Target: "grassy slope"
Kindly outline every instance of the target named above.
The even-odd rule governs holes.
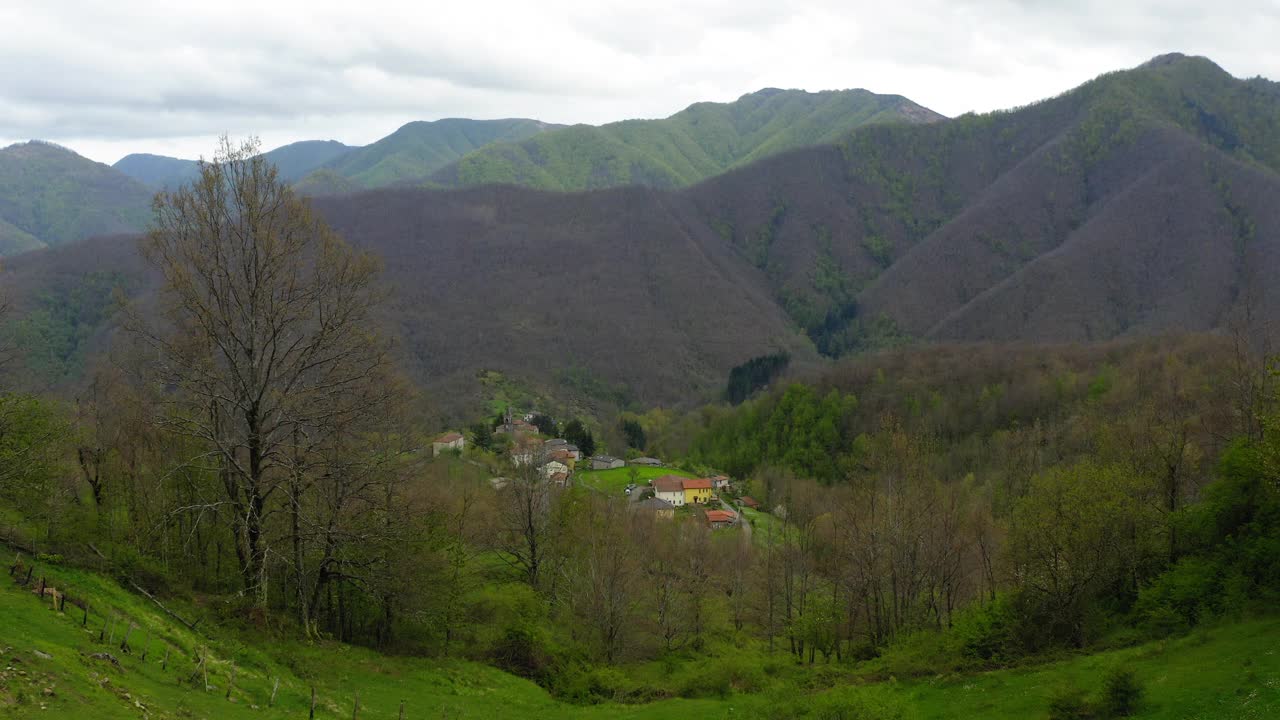
[[[941,119],[933,113],[899,96],[876,95],[863,90],[830,91],[814,94],[796,90],[762,90],[730,103],[698,103],[666,119],[624,121],[597,127],[581,125],[543,134],[524,142],[497,144],[470,154],[434,178],[444,184],[464,186],[509,182],[550,190],[585,190],[636,183],[664,187],[686,186],[744,163],[793,148],[831,142],[853,128],[869,123]]]
[[[0,715],[18,718],[48,716],[109,718],[166,717],[270,718],[301,717],[306,712],[312,683],[319,693],[318,718],[350,717],[356,691],[360,694],[361,718],[395,718],[402,700],[408,717],[657,718],[762,716],[772,705],[794,703],[797,691],[786,685],[758,695],[735,695],[723,700],[669,700],[644,705],[579,707],[559,703],[531,683],[475,663],[385,657],[366,650],[329,643],[303,645],[290,641],[250,644],[250,634],[237,635],[207,622],[198,636],[173,622],[146,600],[123,590],[112,581],[91,573],[41,565],[40,571],[54,583],[90,597],[93,603],[88,628],[80,628],[80,610],[57,614],[43,601],[0,578],[0,645],[4,668],[0,673]],[[1268,718],[1280,713],[1280,620],[1253,620],[1197,633],[1188,637],[1022,669],[912,681],[892,681],[869,688],[842,688],[838,695],[872,695],[905,706],[907,719],[1043,717],[1049,696],[1066,684],[1093,691],[1105,671],[1115,666],[1131,667],[1148,690],[1148,700],[1140,718]],[[97,642],[106,612],[139,624],[132,637],[133,655]],[[209,692],[190,681],[197,651],[209,656]],[[120,669],[87,656],[106,651],[121,659]],[[266,707],[275,677],[281,680],[275,708]],[[226,682],[233,662],[237,673],[230,700],[226,699]],[[156,638],[145,663],[139,658],[150,637]],[[210,614],[212,610],[180,606],[183,613]],[[166,646],[171,649],[167,671],[159,666]]]
[[[576,473],[575,477],[579,483],[612,494],[621,494],[629,483],[633,482],[631,472],[633,468],[624,467],[606,470],[586,471]],[[635,467],[637,480],[633,481],[643,486],[654,478],[666,475],[674,475],[682,477],[696,477],[693,474],[673,468],[665,467],[656,468],[646,467]]]

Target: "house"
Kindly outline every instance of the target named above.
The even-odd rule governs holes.
[[[551,479],[555,474],[562,473],[567,476],[570,470],[569,466],[557,460],[550,460],[543,465],[540,470],[544,478]]]
[[[685,505],[684,478],[672,475],[667,475],[656,478],[651,481],[655,498],[665,501],[675,507],[680,507]]]
[[[567,444],[561,447],[564,451],[568,452],[575,461],[581,460],[582,456],[581,450],[575,445],[571,444]]]
[[[756,500],[749,496],[742,496],[739,500],[739,504],[744,507],[750,508],[754,510],[758,510],[760,506]]]
[[[433,450],[433,456],[438,456],[443,452],[450,450],[456,450],[461,451],[465,445],[465,438],[460,433],[454,432],[448,432],[435,439],[432,444]]]
[[[719,529],[734,525],[737,521],[737,514],[732,511],[726,510],[713,510],[705,511],[706,524],[712,529]]]
[[[640,511],[647,512],[652,512],[657,519],[668,520],[674,518],[674,507],[670,502],[654,497],[635,504],[635,508]]]
[[[683,484],[684,500],[686,504],[704,504],[711,500],[712,490],[712,481],[707,478],[697,478],[693,479],[684,479]]]
[[[534,464],[540,462],[544,457],[543,447],[538,441],[527,438],[518,439],[509,452],[509,456],[513,465],[517,467],[529,464]]]
[[[729,477],[724,475],[717,475],[710,478],[714,490],[718,492],[720,491],[729,489],[731,485],[731,481]]]
[[[633,465],[649,467],[661,467],[663,464],[661,460],[649,457],[640,457],[629,461],[629,465]]]
[[[562,448],[552,450],[546,454],[547,459],[559,462],[565,465],[571,470],[575,468],[577,459],[572,452],[562,447]]]
[[[616,457],[605,455],[598,455],[591,458],[591,470],[603,470],[620,468],[625,466],[625,461]]]
[[[555,449],[569,445],[568,441],[560,438],[554,438],[544,441],[544,445],[548,450]]]

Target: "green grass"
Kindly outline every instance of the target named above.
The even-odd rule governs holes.
[[[1273,619],[1246,622],[1197,632],[1185,637],[1120,650],[1078,657],[1046,665],[967,676],[939,678],[903,687],[903,692],[918,711],[920,720],[951,718],[1045,718],[1049,696],[1061,688],[1074,687],[1096,696],[1105,672],[1116,667],[1132,669],[1146,689],[1147,700],[1137,717],[1154,719],[1235,719],[1280,717],[1280,621]]]
[[[670,475],[693,478],[694,474],[674,468],[666,467],[655,468],[635,466],[631,467],[616,468],[607,470],[585,471],[577,473],[575,477],[580,484],[611,494],[622,494],[628,484],[635,482],[640,485],[645,485],[654,478]],[[589,460],[583,463],[588,464]],[[635,474],[633,479],[633,470]]]
[[[682,662],[672,687],[695,670],[746,664],[754,668],[763,692],[702,699],[674,699],[639,705],[576,706],[558,702],[535,684],[477,663],[388,656],[331,642],[300,643],[269,628],[230,629],[215,618],[239,617],[212,601],[200,606],[166,600],[179,613],[206,618],[195,633],[174,622],[147,600],[94,573],[40,564],[37,574],[92,600],[88,626],[82,628],[79,608],[55,613],[46,601],[0,577],[0,717],[181,718],[305,718],[312,685],[317,689],[319,718],[349,718],[358,692],[361,718],[396,718],[403,700],[407,717],[650,718],[770,717],[781,706],[812,711],[795,717],[864,717],[857,714],[831,715],[830,708],[845,702],[891,710],[867,716],[928,720],[947,718],[1045,718],[1049,696],[1068,685],[1095,694],[1106,671],[1119,666],[1133,670],[1147,692],[1139,718],[1280,718],[1280,619],[1254,620],[1198,631],[1186,637],[1017,669],[847,686],[814,694],[799,689],[858,677],[858,669],[827,667],[797,668],[782,653],[767,658],[760,649]],[[628,677],[662,679],[661,662],[618,669]],[[99,633],[107,616],[121,617],[113,644],[98,642]],[[210,690],[204,690],[194,660],[197,653],[208,657]],[[123,626],[138,624],[131,637],[132,655],[118,649]],[[89,655],[108,651],[120,660],[119,668]],[[275,678],[281,680],[275,707],[267,707]],[[233,665],[236,676],[230,700],[225,689]],[[160,668],[165,647],[169,649],[169,667]],[[145,663],[140,652],[151,647]]]

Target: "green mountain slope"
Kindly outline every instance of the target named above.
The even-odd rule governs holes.
[[[733,103],[698,103],[664,120],[628,120],[597,127],[580,125],[540,135],[524,142],[494,145],[471,154],[432,177],[433,183],[450,186],[511,183],[552,190],[586,190],[629,184],[672,187],[687,186],[731,168],[798,147],[833,142],[855,127],[880,122],[934,122],[943,117],[900,96],[874,94],[863,89],[812,93],[799,90],[767,89],[743,96]]]
[[[136,231],[142,228],[149,217],[152,192],[141,183],[108,166],[94,162],[56,145],[34,141],[0,149],[0,256],[78,240],[91,235]]]
[[[528,119],[477,120],[452,118],[430,122],[419,121],[406,124],[390,135],[372,144],[353,151],[327,164],[325,168],[351,181],[360,188],[373,188],[425,177],[470,152],[491,143],[522,140],[559,126]],[[305,178],[297,185],[302,192],[313,192],[316,185],[331,185],[330,179],[320,178]]]
[[[291,181],[300,179],[313,170],[355,149],[336,141],[309,140],[288,144],[265,153],[265,157],[277,166],[282,177]],[[195,178],[198,173],[197,161],[142,153],[129,155],[116,162],[114,168],[152,187],[159,188],[171,188]]]

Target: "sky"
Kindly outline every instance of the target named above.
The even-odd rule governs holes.
[[[1166,51],[1208,56],[1237,77],[1280,77],[1280,0],[812,0],[505,1],[265,0],[197,3],[186,0],[0,0],[0,146],[32,138],[54,141],[108,164],[131,152],[194,157],[211,154],[219,134],[259,136],[267,149],[301,139],[333,139],[355,145],[371,143],[412,119],[529,117],[555,123],[601,123],[635,117],[665,117],[697,101],[728,101],[767,86],[811,90],[857,88],[902,95],[948,116],[1013,107],[1060,93],[1104,72],[1132,67]]]

